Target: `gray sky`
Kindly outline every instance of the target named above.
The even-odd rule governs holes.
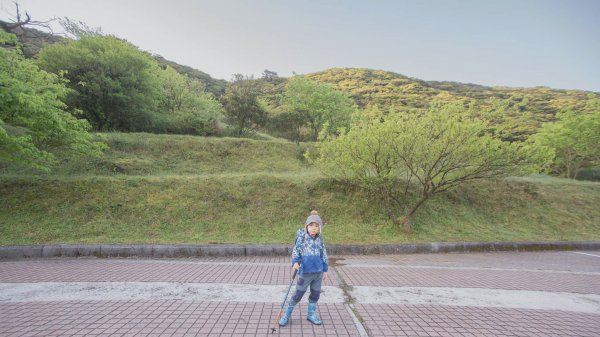
[[[65,16],[126,39],[140,48],[203,71],[214,77],[230,80],[233,73],[259,76],[266,68],[284,76],[315,72],[334,67],[355,67],[385,70],[425,80],[449,81],[518,87],[546,86],[562,89],[579,89],[600,92],[600,1],[592,0],[421,0],[370,0],[216,0],[212,1],[196,0],[143,1],[138,0],[19,0],[22,9],[27,10],[36,21]],[[14,10],[14,0],[0,0],[0,19],[6,19]]]

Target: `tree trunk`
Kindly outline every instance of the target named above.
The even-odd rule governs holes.
[[[237,133],[238,134],[237,137],[240,138],[242,137],[245,125],[245,120],[241,120],[240,122],[239,129]]]
[[[411,224],[410,217],[408,216],[401,218],[395,215],[393,211],[389,208],[385,208],[387,209],[388,216],[389,218],[393,223],[396,228],[402,225],[403,230],[405,234],[410,234],[412,229]]]
[[[430,195],[428,194],[424,194],[420,200],[409,209],[403,219],[403,228],[405,233],[408,234],[410,233],[412,229],[411,218],[413,215],[421,205],[429,199]]]
[[[300,142],[301,132],[300,126],[299,125],[296,129],[296,143],[299,145]]]
[[[394,213],[393,208],[389,206],[387,202],[384,200],[382,200],[381,203],[384,209],[385,209],[389,219],[391,220],[394,225],[395,226],[399,226],[401,223],[400,218]]]
[[[576,180],[578,176],[583,165],[581,164],[574,166],[573,179],[575,179]]]
[[[410,218],[408,215],[404,217],[402,222],[403,226],[403,229],[406,234],[410,234],[412,230],[412,226]]]

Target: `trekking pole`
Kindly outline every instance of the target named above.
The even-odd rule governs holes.
[[[276,331],[276,327],[281,317],[281,315],[288,297],[290,291],[293,284],[293,282],[299,270],[295,269],[291,279],[290,284],[285,297],[282,304],[279,312],[277,316],[273,327],[271,333],[275,333]]]

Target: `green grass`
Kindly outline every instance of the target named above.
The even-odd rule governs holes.
[[[398,243],[440,241],[471,241],[600,240],[600,184],[540,176],[481,182],[463,187],[432,199],[420,209],[414,219],[414,233],[407,235],[392,225],[374,202],[369,201],[364,192],[331,182],[300,158],[295,144],[281,141],[265,141],[140,134],[107,134],[111,149],[100,159],[63,162],[50,173],[42,174],[7,166],[0,170],[0,245],[69,243],[290,243],[309,210],[316,207],[329,222],[324,231],[327,243]],[[123,165],[118,171],[108,169],[116,162]]]
[[[296,159],[296,144],[284,140],[265,141],[231,138],[212,138],[172,135],[158,135],[142,133],[109,133],[104,135],[110,148],[103,157],[95,159],[62,160],[52,167],[52,173],[42,174],[31,169],[23,169],[8,165],[0,166],[0,175],[7,176],[19,175],[42,176],[100,176],[133,175],[140,176],[218,174],[225,172],[245,173],[250,172],[286,173],[302,171],[307,168],[306,162]]]

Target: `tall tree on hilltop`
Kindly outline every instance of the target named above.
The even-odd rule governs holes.
[[[159,73],[161,93],[159,100],[159,113],[156,114],[153,129],[160,132],[201,135],[210,135],[216,133],[222,116],[222,105],[209,94],[204,91],[205,88],[203,83],[180,74],[168,65],[166,68]]]
[[[228,122],[236,127],[236,136],[241,137],[245,133],[254,130],[258,127],[264,125],[266,121],[266,112],[259,101],[259,97],[261,93],[259,83],[251,77],[246,77],[240,74],[235,74],[232,81],[227,87],[224,95],[221,100],[225,109],[225,115]]]
[[[273,82],[274,80],[278,78],[278,76],[277,72],[266,69],[265,69],[262,74],[262,79],[263,79],[269,82]]]
[[[6,21],[0,20],[0,29],[2,29],[8,33],[16,35],[21,45],[21,51],[27,59],[35,56],[43,46],[49,43],[54,43],[60,41],[62,38],[55,34],[50,23],[56,19],[51,19],[47,21],[41,21],[33,20],[31,16],[28,12],[21,9],[18,1],[15,1],[15,12],[11,13],[12,18],[10,18]],[[34,28],[36,28],[42,29],[40,30]]]
[[[297,116],[295,120],[299,120],[312,131],[312,139],[316,141],[324,126],[328,134],[334,132],[339,128],[349,127],[351,116],[356,109],[352,100],[345,94],[334,89],[331,85],[314,82],[302,77],[297,77],[290,80],[287,84],[281,100],[283,109]]]

